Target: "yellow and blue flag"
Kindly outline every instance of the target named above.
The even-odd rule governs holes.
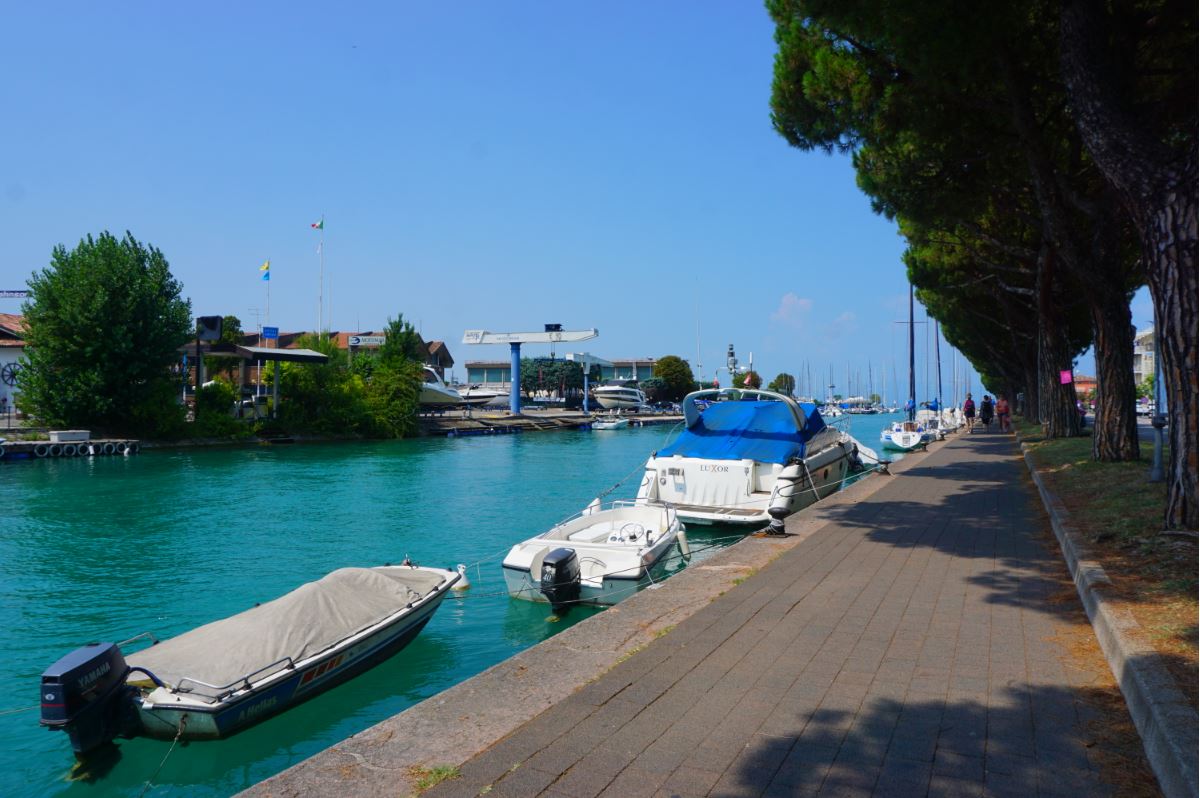
[[[263,272],[262,279],[264,281],[270,281],[270,261],[268,260],[263,263],[259,270]]]

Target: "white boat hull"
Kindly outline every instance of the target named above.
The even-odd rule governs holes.
[[[805,458],[804,463],[784,465],[744,460],[715,460],[685,457],[649,458],[638,494],[638,502],[664,502],[672,505],[686,523],[762,525],[773,520],[768,511],[773,505],[783,509],[786,516],[796,512],[839,490],[850,470],[854,443],[848,439],[838,441]]]
[[[538,602],[549,603],[541,591],[540,576],[542,559],[552,550],[560,548],[574,549],[581,565],[579,603],[605,606],[615,604],[644,587],[663,574],[668,557],[685,531],[675,511],[664,507],[637,506],[619,501],[610,509],[584,513],[513,547],[501,563],[507,590],[511,597]],[[640,525],[643,531],[638,534],[638,541],[610,542],[615,537],[623,537],[623,530],[631,530],[633,525]]]

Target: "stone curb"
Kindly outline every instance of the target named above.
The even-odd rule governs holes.
[[[1152,768],[1163,792],[1169,798],[1193,798],[1198,794],[1197,773],[1197,714],[1188,703],[1157,652],[1142,641],[1144,634],[1135,618],[1110,595],[1112,583],[1099,562],[1090,558],[1087,545],[1072,526],[1065,506],[1046,486],[1036,468],[1028,444],[1022,442],[1021,447],[1026,465],[1039,492],[1084,607],[1105,657],[1120,687]]]
[[[657,590],[643,590],[608,609],[314,755],[239,793],[256,798],[334,796],[406,796],[413,792],[414,767],[459,766],[498,743],[527,722],[591,682],[677,624],[707,607],[712,600],[831,522],[831,509],[867,498],[888,483],[888,474],[866,478],[787,519],[788,538],[745,538],[702,563],[674,575]],[[927,453],[911,454],[889,468],[893,477],[921,463]]]

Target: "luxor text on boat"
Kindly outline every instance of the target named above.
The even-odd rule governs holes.
[[[771,532],[782,533],[785,517],[838,490],[847,475],[862,468],[859,451],[878,462],[877,457],[848,434],[825,424],[817,407],[771,391],[752,389],[708,389],[689,394],[682,403],[686,426],[669,446],[650,455],[636,499],[640,503],[673,505],[685,522],[751,524],[770,522]]]

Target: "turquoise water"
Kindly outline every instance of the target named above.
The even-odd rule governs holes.
[[[170,745],[143,739],[120,742],[118,760],[101,764],[93,781],[66,781],[74,759],[65,735],[38,727],[38,710],[10,712],[36,704],[40,673],[57,658],[91,639],[120,640],[148,630],[164,638],[279,596],[338,567],[396,562],[407,555],[420,564],[448,567],[486,561],[470,568],[471,590],[449,597],[416,641],[391,660],[350,682],[226,741],[195,743],[175,749],[154,781],[152,793],[227,796],[494,664],[599,610],[580,607],[553,623],[548,606],[508,598],[498,561],[512,544],[583,508],[593,497],[641,466],[650,451],[663,445],[666,426],[603,433],[577,432],[409,441],[145,452],[137,457],[5,462],[0,465],[0,642],[0,789],[0,795],[137,796]],[[691,535],[694,548],[730,533],[699,528]],[[639,481],[633,477],[611,498],[631,498]]]
[[[338,567],[396,562],[407,555],[422,565],[470,564],[471,590],[449,597],[414,643],[383,665],[284,714],[226,740],[180,746],[168,757],[148,794],[227,795],[240,790],[463,680],[599,611],[579,606],[555,622],[548,607],[505,596],[499,560],[513,543],[543,531],[633,472],[612,498],[632,498],[643,461],[670,433],[666,426],[621,430],[406,441],[146,452],[136,457],[9,462],[0,464],[0,723],[0,794],[9,796],[84,795],[94,798],[139,795],[167,752],[170,744],[142,739],[119,742],[119,757],[97,765],[87,779],[68,780],[74,760],[65,735],[38,727],[35,705],[40,672],[60,656],[89,640],[122,640],[147,630],[165,638],[269,600]],[[878,448],[878,432],[892,416],[857,416],[849,423],[865,445]],[[693,550],[733,542],[729,529],[691,526]]]

